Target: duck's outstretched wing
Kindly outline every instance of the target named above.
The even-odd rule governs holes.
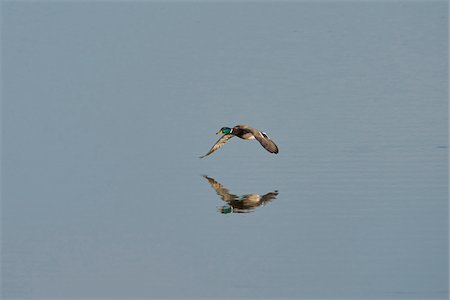
[[[203,158],[207,156],[217,150],[221,147],[230,139],[235,135],[230,134],[226,134],[222,136],[205,155],[199,157],[202,158]]]
[[[267,151],[277,154],[278,152],[278,148],[276,144],[267,136],[267,134],[261,131],[252,128],[252,132],[254,136]]]

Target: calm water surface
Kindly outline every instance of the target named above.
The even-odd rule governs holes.
[[[448,299],[448,3],[444,1],[346,2],[267,2],[263,3],[155,2],[8,2],[2,2],[2,298],[81,299],[114,298],[259,298]],[[255,141],[233,140],[209,157],[199,159],[218,138],[214,133],[222,126],[231,126],[245,122],[268,133],[281,149],[278,155],[269,154]]]

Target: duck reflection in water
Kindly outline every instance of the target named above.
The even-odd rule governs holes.
[[[267,203],[275,199],[278,194],[277,190],[264,194],[266,195],[252,194],[246,194],[240,197],[236,195],[232,194],[218,182],[213,178],[203,175],[204,178],[207,179],[210,184],[223,201],[227,202],[228,205],[223,206],[218,208],[218,211],[224,214],[233,213],[247,213],[251,212],[257,208],[263,206]]]

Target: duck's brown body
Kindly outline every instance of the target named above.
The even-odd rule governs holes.
[[[233,126],[231,133],[232,134],[240,138],[248,140],[251,139],[255,139],[255,136],[247,129],[243,127],[245,125],[238,125],[234,127]]]

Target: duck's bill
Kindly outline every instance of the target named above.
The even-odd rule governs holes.
[[[218,134],[222,134],[223,133],[222,130],[218,130],[220,131],[216,132],[216,136]]]

